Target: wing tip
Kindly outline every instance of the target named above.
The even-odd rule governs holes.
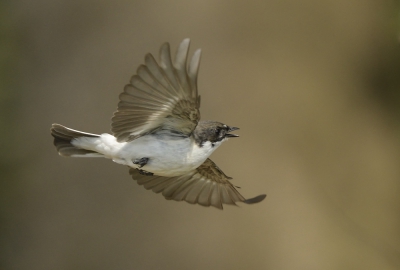
[[[202,49],[200,48],[196,50],[193,54],[192,59],[194,58],[195,59],[199,62],[201,57],[202,51]]]
[[[183,46],[183,44],[187,44],[190,43],[190,38],[184,38],[181,43]]]
[[[247,199],[244,201],[243,202],[247,204],[253,204],[258,203],[262,201],[266,198],[267,195],[266,194],[262,194],[260,195],[259,195],[255,197]]]

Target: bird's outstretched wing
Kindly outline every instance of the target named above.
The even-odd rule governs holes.
[[[185,135],[189,135],[195,128],[200,118],[200,99],[197,88],[197,78],[199,69],[201,50],[197,50],[192,57],[188,66],[187,62],[190,39],[185,39],[179,44],[174,63],[171,59],[169,43],[165,43],[161,46],[159,64],[150,53],[145,56],[145,65],[141,65],[137,70],[137,74],[133,75],[129,84],[125,86],[123,93],[120,94],[118,108],[112,119],[112,132],[119,142],[130,141],[143,135],[165,130],[168,132]]]
[[[130,168],[130,173],[133,179],[137,181],[139,185],[143,185],[146,189],[150,189],[156,193],[161,193],[167,200],[184,201],[193,204],[199,204],[203,206],[213,206],[223,210],[223,204],[227,204],[236,205],[236,202],[243,202],[249,204],[261,202],[267,195],[262,195],[249,199],[244,198],[229,181],[230,177],[226,176],[212,160],[208,159],[196,169],[184,175],[174,177],[150,176],[140,174],[137,169]]]

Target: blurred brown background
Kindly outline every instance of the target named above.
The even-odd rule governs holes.
[[[1,206],[1,269],[400,269],[400,90],[399,1],[320,1],[316,0],[226,1],[82,1],[0,1],[0,58]],[[241,193],[247,197],[267,192],[268,196],[264,202],[254,206],[226,207],[223,211],[170,201],[139,186],[128,176],[128,169],[104,159],[72,159],[58,157],[49,130],[51,123],[59,123],[75,129],[96,133],[110,132],[110,119],[117,105],[119,94],[148,51],[157,55],[162,42],[169,41],[174,53],[180,41],[187,36],[192,39],[192,52],[197,48],[204,49],[198,87],[202,96],[202,119],[212,119],[240,127],[240,138],[225,143],[211,158],[242,188]]]

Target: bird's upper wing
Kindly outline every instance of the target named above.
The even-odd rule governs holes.
[[[244,198],[229,181],[230,177],[226,176],[212,160],[208,159],[196,169],[184,175],[175,177],[151,176],[141,175],[137,169],[130,168],[130,173],[133,179],[137,181],[139,185],[143,185],[146,189],[150,189],[157,193],[161,192],[164,197],[169,200],[184,201],[193,204],[199,204],[203,206],[213,206],[222,210],[224,204],[236,205],[236,202],[243,202],[249,204],[257,203],[263,200],[267,195],[262,195],[249,199]]]
[[[167,130],[173,133],[188,135],[194,130],[200,118],[200,99],[197,88],[197,79],[200,61],[201,49],[197,50],[192,57],[187,68],[187,62],[190,40],[186,39],[181,42],[177,51],[174,63],[171,61],[170,48],[169,43],[165,43],[161,46],[159,65],[151,54],[145,55],[145,65],[141,65],[137,70],[137,74],[132,76],[130,84],[126,85],[123,92],[119,97],[120,101],[112,119],[112,132],[119,142],[130,141],[143,135],[163,130]]]

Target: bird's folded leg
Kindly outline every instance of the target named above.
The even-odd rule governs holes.
[[[136,159],[132,161],[134,165],[135,164],[138,165],[138,168],[141,168],[148,163],[149,159],[150,158],[144,157],[143,158],[137,159]]]

